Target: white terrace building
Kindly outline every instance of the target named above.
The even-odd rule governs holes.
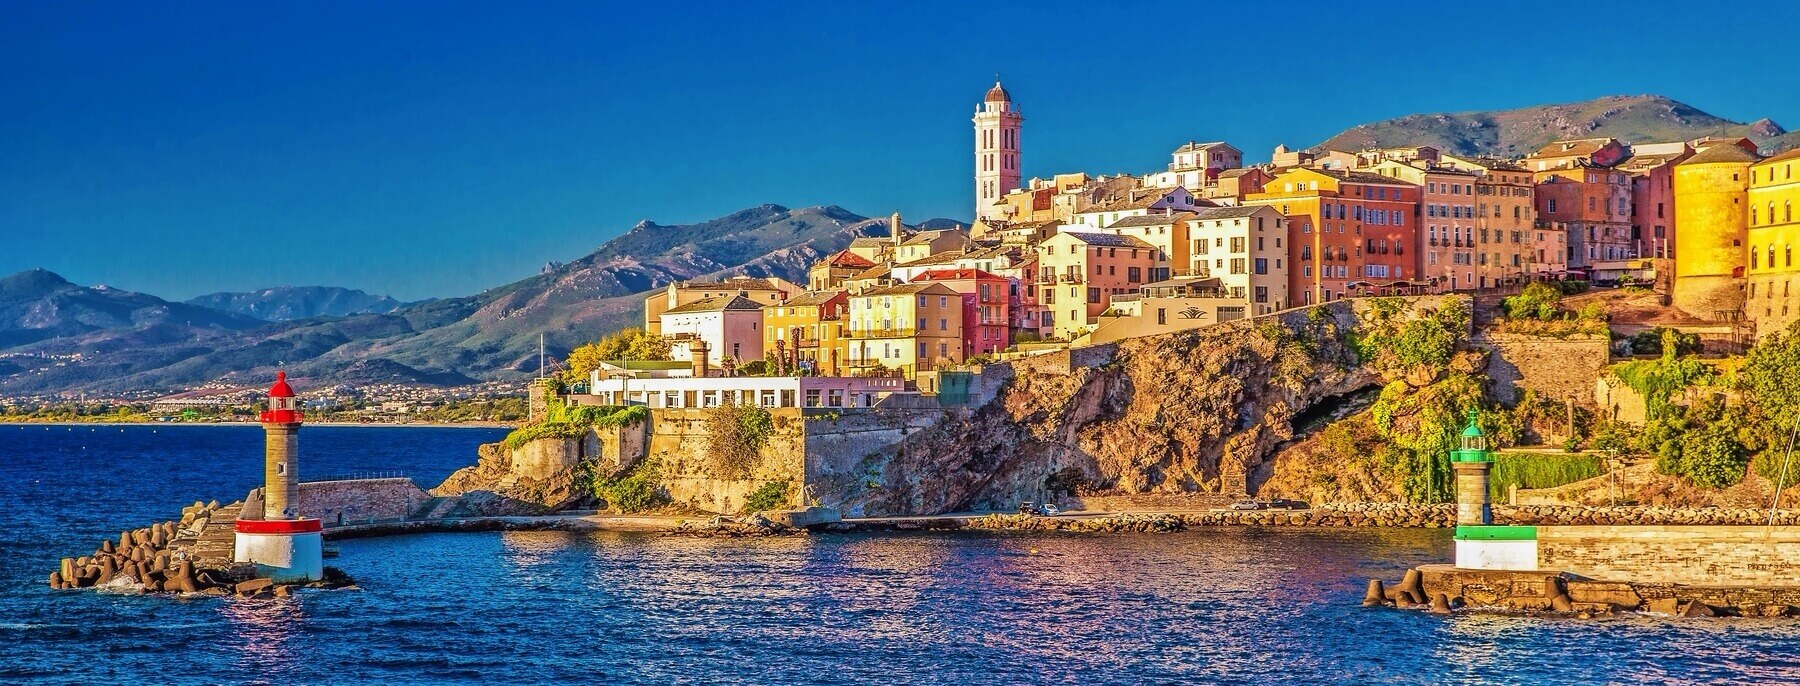
[[[917,394],[917,390],[908,390],[906,380],[896,377],[679,377],[657,378],[603,378],[599,370],[590,374],[590,393],[594,405],[641,405],[653,408],[706,408],[728,403],[773,408],[822,408],[839,409],[872,408],[889,396],[897,394]]]

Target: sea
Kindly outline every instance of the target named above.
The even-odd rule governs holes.
[[[119,531],[170,518],[195,500],[238,499],[260,479],[262,435],[256,426],[4,426],[0,435],[0,683],[165,684],[1453,684],[1800,683],[1800,625],[1790,620],[1629,617],[1591,621],[1368,609],[1358,604],[1367,578],[1398,579],[1409,566],[1448,559],[1452,542],[1443,530],[1238,528],[1132,535],[989,533],[826,534],[768,539],[695,539],[636,533],[501,532],[424,534],[340,541],[341,556],[327,561],[354,576],[361,590],[303,592],[290,599],[179,598],[49,590],[45,581],[60,557],[85,554]],[[428,487],[475,459],[475,446],[503,435],[494,429],[307,427],[301,435],[301,475],[404,472]]]

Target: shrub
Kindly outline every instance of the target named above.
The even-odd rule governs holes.
[[[1703,349],[1698,335],[1683,333],[1667,327],[1655,327],[1632,336],[1628,340],[1633,354],[1666,355],[1672,349],[1674,355],[1679,356],[1698,354]]]
[[[1749,460],[1746,450],[1729,428],[1715,423],[1696,431],[1689,432],[1682,437],[1679,463],[1680,475],[1697,486],[1716,489],[1738,484],[1744,477]]]
[[[623,513],[633,513],[647,510],[667,502],[660,483],[660,466],[655,460],[645,460],[624,473],[613,477],[594,479],[592,483],[592,491],[595,496],[605,501],[611,507]]]
[[[1611,375],[1645,398],[1647,416],[1652,419],[1668,414],[1672,398],[1689,387],[1709,381],[1715,376],[1711,366],[1693,358],[1677,359],[1671,350],[1665,350],[1663,358],[1656,360],[1644,360],[1621,363],[1610,367]]]
[[[1550,488],[1598,476],[1602,471],[1599,457],[1587,455],[1568,455],[1529,453],[1500,453],[1495,456],[1495,461],[1490,474],[1490,492],[1495,498],[1504,497],[1510,485],[1516,484],[1520,489]]]
[[[567,357],[564,378],[570,381],[581,381],[587,379],[589,372],[598,367],[600,362],[616,360],[670,360],[671,347],[669,340],[636,327],[628,327],[598,340],[573,349]]]
[[[742,478],[748,475],[760,458],[760,452],[773,430],[772,416],[766,409],[752,405],[727,403],[710,409],[706,424],[709,437],[713,471],[720,478]]]
[[[1738,385],[1749,397],[1746,404],[1755,408],[1758,428],[1768,445],[1784,446],[1800,412],[1800,384],[1794,381],[1800,378],[1800,322],[1795,322],[1785,331],[1768,336],[1751,349],[1737,373]]]
[[[1547,320],[1561,318],[1558,304],[1564,295],[1558,288],[1543,282],[1534,282],[1526,287],[1517,295],[1505,297],[1502,304],[1508,317],[1515,319],[1536,319]]]
[[[1800,460],[1789,461],[1786,455],[1786,451],[1767,450],[1757,455],[1752,461],[1752,467],[1758,474],[1774,483],[1781,483],[1785,486],[1795,485],[1800,479]],[[1781,475],[1785,463],[1786,475]]]
[[[788,496],[789,488],[789,483],[781,481],[769,481],[746,496],[743,508],[743,512],[756,512],[784,508],[789,504]]]

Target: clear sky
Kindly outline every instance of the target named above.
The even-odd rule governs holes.
[[[1437,2],[1423,4],[1361,3],[780,3],[758,8],[747,3],[7,3],[0,30],[0,274],[41,266],[84,284],[104,283],[174,298],[276,285],[344,285],[409,299],[470,294],[532,274],[546,261],[575,259],[645,217],[665,224],[702,220],[755,204],[837,204],[864,215],[970,218],[973,107],[999,71],[1026,117],[1022,160],[1026,177],[1076,170],[1142,173],[1167,163],[1168,150],[1190,139],[1227,139],[1260,161],[1277,142],[1305,148],[1351,125],[1409,113],[1515,107],[1619,94],[1661,93],[1725,118],[1800,126],[1800,94],[1791,57],[1768,37],[1800,17],[1781,3]]]

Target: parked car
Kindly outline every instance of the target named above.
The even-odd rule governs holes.
[[[1045,514],[1044,510],[1036,505],[1033,501],[1023,501],[1019,506],[1018,513],[1025,515],[1041,515]]]
[[[1263,503],[1253,500],[1241,500],[1233,503],[1228,508],[1232,510],[1260,510],[1266,508]]]
[[[1310,509],[1310,504],[1304,501],[1289,499],[1272,499],[1267,502],[1265,508],[1271,509],[1303,510]]]
[[[1060,509],[1053,503],[1045,503],[1041,509],[1041,514],[1048,516],[1057,516],[1061,514]]]

